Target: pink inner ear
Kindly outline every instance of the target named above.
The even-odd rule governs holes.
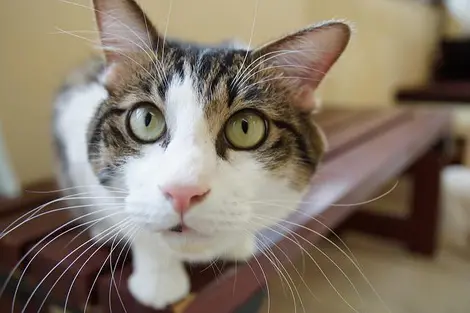
[[[140,8],[134,0],[93,0],[96,11],[96,17],[100,33],[101,40],[105,50],[106,57],[109,62],[115,62],[126,58],[126,54],[130,52],[143,51],[151,52],[158,37],[156,30],[145,14]]]
[[[260,53],[269,53],[269,55],[278,55],[270,60],[271,63],[281,67],[285,74],[285,78],[289,80],[294,90],[299,90],[298,94],[298,98],[295,104],[300,110],[308,112],[315,109],[315,102],[314,91],[321,82],[326,74],[339,57],[345,48],[349,40],[350,34],[350,30],[348,26],[342,23],[334,22],[315,27],[308,28],[293,34],[287,36],[262,48]]]

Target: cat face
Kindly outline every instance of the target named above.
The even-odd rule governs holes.
[[[324,144],[319,130],[312,121],[309,113],[314,107],[312,93],[325,73],[343,50],[349,36],[349,30],[344,24],[333,23],[307,29],[252,51],[227,47],[203,47],[163,40],[133,1],[97,1],[98,19],[108,63],[105,79],[109,97],[101,106],[89,130],[89,159],[102,183],[118,186],[128,191],[125,208],[134,221],[153,231],[161,232],[170,245],[176,246],[187,240],[223,245],[229,240],[277,222],[295,208],[316,168],[324,150]]]

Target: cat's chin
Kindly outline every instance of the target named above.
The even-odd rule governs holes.
[[[171,250],[182,258],[188,261],[199,262],[210,261],[222,254],[230,240],[221,235],[206,235],[193,230],[191,230],[181,233],[177,233],[169,231],[162,232],[162,237],[161,237]]]
[[[197,262],[202,261],[207,261],[211,260],[218,255],[218,245],[214,244],[214,240],[211,238],[204,238],[192,236],[165,236],[164,234],[164,239],[167,244],[174,253],[178,255],[185,260]]]

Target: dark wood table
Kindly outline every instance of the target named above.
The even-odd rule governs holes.
[[[315,118],[325,131],[329,142],[329,149],[324,162],[313,179],[308,193],[297,211],[275,229],[263,231],[259,236],[260,244],[268,249],[283,263],[287,265],[305,249],[311,248],[311,244],[323,239],[334,228],[357,230],[400,241],[413,252],[432,256],[436,248],[436,237],[439,214],[439,179],[441,168],[446,161],[446,143],[450,135],[450,118],[448,112],[441,110],[418,108],[420,109],[355,110],[331,109],[318,114]],[[142,313],[155,312],[136,303],[127,291],[125,283],[116,285],[110,292],[111,277],[109,265],[103,266],[110,250],[105,247],[93,255],[88,251],[74,264],[68,259],[57,265],[67,254],[89,238],[86,234],[79,235],[70,246],[69,241],[79,234],[80,230],[66,224],[70,219],[67,215],[59,212],[46,215],[15,230],[0,241],[0,264],[3,275],[7,274],[30,248],[38,252],[37,257],[32,261],[26,274],[16,306],[21,309],[32,290],[52,268],[58,267],[41,285],[25,312],[37,312],[40,304],[56,281],[44,309],[53,305],[62,306],[71,283],[76,275],[67,306],[81,312],[89,293],[90,307],[99,308],[104,312],[127,312],[137,312]],[[165,311],[191,313],[230,313],[243,311],[243,305],[264,286],[264,282],[277,274],[276,269],[262,252],[245,264],[225,264],[219,271],[205,270],[206,266],[190,268],[193,282],[192,293],[188,298]],[[340,206],[334,205],[356,203],[369,199],[380,187],[391,179],[405,173],[413,177],[413,194],[409,207],[409,215],[402,219],[360,211],[354,205]],[[57,197],[55,193],[37,194],[25,193],[21,199],[11,200],[0,199],[0,229],[4,228],[20,215],[41,203]],[[12,292],[16,287],[16,281],[24,268],[30,261],[33,254],[24,258],[0,304],[1,312],[10,310]],[[46,241],[40,242],[49,233],[61,225],[66,233],[42,250]],[[35,190],[50,190],[55,188],[53,180],[28,188]],[[122,281],[130,274],[130,263],[125,263]],[[60,208],[60,203],[47,206],[48,211]],[[297,239],[285,235],[292,232]],[[57,281],[66,268],[66,273]]]
[[[465,106],[470,105],[470,81],[445,81],[443,82],[434,82],[427,85],[404,88],[398,91],[396,97],[397,101],[405,101],[409,102],[408,105],[412,105],[417,102],[426,102],[430,105],[445,105],[450,103]]]

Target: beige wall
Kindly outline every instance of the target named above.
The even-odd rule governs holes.
[[[357,31],[348,49],[338,65],[330,74],[322,89],[325,100],[345,105],[386,105],[391,103],[396,89],[400,86],[419,83],[427,79],[428,75],[429,64],[432,60],[436,40],[437,14],[431,7],[409,0],[359,0],[345,1],[337,0],[331,1],[325,0],[321,10],[316,9],[315,1],[310,1],[310,11],[315,19],[327,16],[345,17],[355,23]]]
[[[323,19],[340,18],[352,21],[356,24],[357,32],[350,47],[321,88],[321,95],[325,100],[344,105],[386,105],[391,102],[394,89],[397,84],[418,83],[427,77],[427,66],[432,52],[437,14],[428,7],[409,0],[260,0],[253,39],[253,43],[260,43],[275,36]],[[92,49],[90,43],[68,35],[56,34],[56,27],[68,30],[94,30],[92,12],[88,9],[56,0],[1,0],[0,5],[1,70],[0,75],[0,119],[16,172],[24,183],[50,174],[52,169],[49,136],[50,102],[53,92],[66,70],[89,54]],[[169,35],[209,42],[234,37],[249,41],[255,6],[255,0],[174,0],[168,31]],[[169,0],[140,0],[159,27],[164,32]],[[72,0],[88,6],[91,1]],[[80,33],[88,37],[91,33]]]

